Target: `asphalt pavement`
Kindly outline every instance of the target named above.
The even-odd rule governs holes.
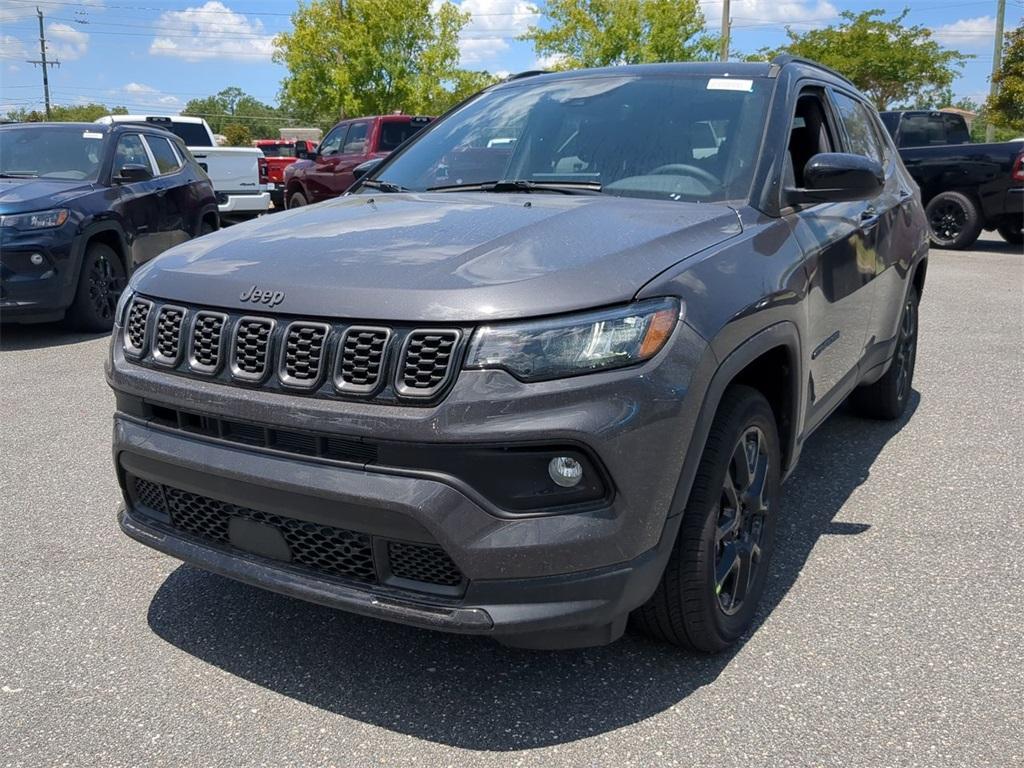
[[[1024,553],[1024,253],[988,235],[970,252],[933,251],[921,309],[920,342],[912,408],[900,424],[866,422],[840,411],[812,438],[785,489],[777,548],[766,599],[754,631],[730,653],[715,657],[692,655],[630,634],[611,647],[558,653],[509,650],[487,640],[444,635],[366,619],[270,594],[185,566],[123,537],[114,521],[119,498],[109,455],[113,397],[102,377],[107,338],[69,334],[58,326],[2,327],[0,344],[0,763],[9,766],[692,766],[1024,766]]]

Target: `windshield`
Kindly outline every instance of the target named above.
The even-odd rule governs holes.
[[[105,129],[91,130],[87,127],[41,126],[24,126],[0,128],[0,175],[7,177],[19,177],[95,181],[98,175],[106,133]]]
[[[587,185],[612,195],[690,201],[715,201],[747,198],[765,120],[770,82],[762,79],[710,78],[706,76],[625,75],[565,79],[544,83],[523,82],[484,93],[440,121],[378,174],[378,179],[412,191],[513,180],[543,185]]]

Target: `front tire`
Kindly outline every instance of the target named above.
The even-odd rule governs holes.
[[[672,554],[653,597],[633,613],[634,625],[654,639],[713,654],[730,646],[749,629],[764,588],[773,545],[781,471],[781,451],[774,414],[764,395],[748,386],[734,386],[726,392],[713,422]]]
[[[931,199],[926,208],[926,215],[929,225],[931,243],[937,247],[958,250],[969,248],[977,239],[982,231],[983,223],[981,215],[975,202],[965,195],[957,192],[944,192]]]
[[[110,332],[113,326],[114,315],[119,296],[125,285],[125,270],[119,257],[113,249],[101,242],[88,245],[84,256],[75,297],[68,311],[67,319],[73,329],[88,332]]]
[[[916,287],[911,284],[904,304],[895,354],[889,368],[881,378],[872,384],[857,388],[851,395],[851,402],[857,412],[864,417],[883,420],[897,420],[904,414],[910,397],[916,360],[918,325],[918,310],[919,300]]]
[[[997,227],[997,231],[1006,242],[1015,245],[1019,245],[1024,244],[1024,221],[1018,220],[1014,221],[1010,220],[1006,220]]]

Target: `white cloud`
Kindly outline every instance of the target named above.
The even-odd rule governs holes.
[[[220,0],[209,0],[204,5],[180,11],[170,11],[163,13],[155,24],[156,35],[149,48],[150,54],[176,57],[192,62],[217,58],[231,58],[248,61],[257,61],[262,54],[269,60],[273,52],[273,35],[265,34],[263,24],[258,18],[251,20],[243,14],[234,12]]]
[[[956,49],[992,47],[995,31],[995,18],[990,16],[983,16],[974,18],[962,19],[955,22],[937,27],[933,29],[934,36],[938,41],[947,46]]]
[[[153,86],[133,81],[110,93],[112,99],[124,101],[134,107],[152,107],[177,108],[180,104],[180,99],[173,95],[164,93]]]
[[[36,15],[34,6],[16,5],[0,7],[0,24],[5,24],[17,21],[33,19]]]
[[[461,10],[471,14],[470,22],[462,29],[459,44],[461,63],[467,66],[479,66],[488,62],[493,62],[509,49],[511,40],[526,32],[530,25],[537,22],[540,17],[534,12],[533,4],[524,0],[463,0],[459,6]]]
[[[47,25],[47,53],[54,58],[63,61],[71,61],[82,58],[88,52],[89,42],[89,35],[74,28],[67,24],[58,22]]]
[[[26,45],[23,41],[11,35],[0,35],[0,49],[3,53],[2,58],[6,60],[17,60],[20,62],[30,57],[29,56]]]
[[[730,11],[734,30],[746,27],[753,27],[771,24],[788,24],[801,25],[813,22],[825,23],[838,16],[838,9],[828,0],[732,0]],[[704,0],[701,4],[709,29],[719,29],[722,12],[722,0]]]
[[[558,53],[554,53],[547,56],[543,56],[536,58],[531,69],[542,70],[548,70],[556,68],[563,62],[566,57],[562,54]]]

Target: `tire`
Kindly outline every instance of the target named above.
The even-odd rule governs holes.
[[[977,206],[973,200],[965,195],[957,192],[944,192],[931,199],[926,208],[931,243],[940,248],[959,250],[969,248],[978,239],[983,227],[983,222]]]
[[[867,418],[883,420],[897,420],[904,414],[910,397],[916,360],[919,298],[915,287],[911,284],[904,304],[895,354],[889,368],[881,378],[872,384],[857,388],[851,395],[851,402],[858,414]]]
[[[305,206],[308,202],[305,196],[302,192],[293,192],[288,199],[288,209],[290,210],[294,208]]]
[[[200,230],[198,236],[201,237],[216,231],[216,229],[213,224],[210,223],[209,220],[204,219],[201,223]]]
[[[72,328],[86,332],[108,332],[112,329],[117,301],[125,285],[125,270],[120,258],[113,249],[103,243],[94,243],[87,246],[79,276],[75,297],[68,311],[67,320]]]
[[[767,400],[755,389],[736,385],[727,391],[715,416],[682,519],[680,531],[659,585],[649,600],[632,614],[634,625],[649,636],[679,646],[710,653],[722,651],[742,636],[751,626],[765,583],[773,545],[781,465],[781,452],[774,414]],[[724,571],[724,577],[715,576],[730,560],[738,566]],[[755,457],[755,472],[747,471],[749,454]],[[741,497],[729,489],[748,488]],[[747,474],[754,478],[750,485],[741,479]],[[747,579],[742,578],[745,558]],[[752,454],[744,449],[754,447]]]
[[[997,227],[998,234],[1008,243],[1015,245],[1019,245],[1024,244],[1024,221],[1018,220],[1006,220]]]

